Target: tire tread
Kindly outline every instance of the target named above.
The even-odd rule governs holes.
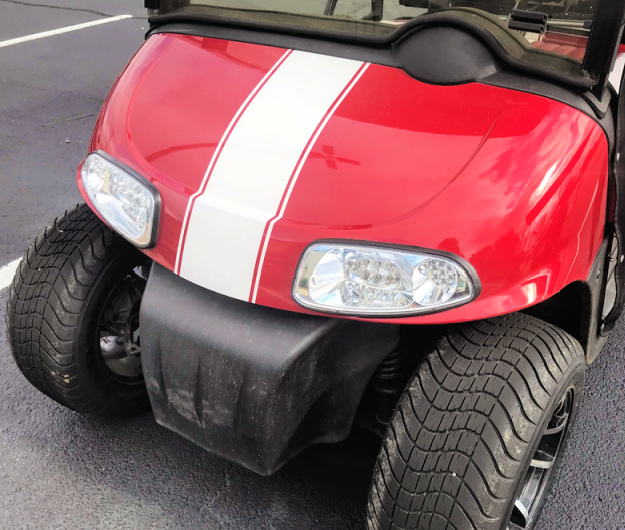
[[[54,220],[32,243],[21,262],[9,290],[6,312],[6,335],[16,363],[30,383],[49,397],[73,410],[94,415],[117,415],[114,404],[86,387],[78,373],[75,356],[86,304],[89,300],[99,279],[111,262],[135,251],[121,238],[101,222],[86,204],[79,204]]]
[[[518,313],[483,321],[459,325],[447,330],[435,349],[427,355],[401,397],[387,430],[374,471],[367,507],[367,528],[374,529],[438,528],[487,530],[501,528],[502,514],[515,485],[527,447],[563,376],[572,365],[585,362],[581,346],[564,331],[532,317]]]

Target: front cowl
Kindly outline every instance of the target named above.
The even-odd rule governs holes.
[[[90,148],[103,150],[148,178],[161,190],[162,206],[158,243],[147,254],[164,266],[196,284],[233,298],[305,313],[291,298],[292,281],[302,252],[314,240],[335,239],[391,243],[452,252],[473,265],[483,285],[480,298],[468,305],[433,315],[401,318],[401,322],[440,323],[476,319],[514,311],[545,299],[572,281],[585,280],[602,238],[607,178],[607,142],[600,128],[591,118],[564,104],[533,95],[475,83],[455,86],[435,86],[418,82],[399,69],[299,51],[199,37],[161,34],[150,37],[116,84],[99,119]]]

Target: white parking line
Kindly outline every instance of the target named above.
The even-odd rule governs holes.
[[[108,18],[101,19],[57,29],[38,33],[3,41],[0,41],[0,48],[22,43],[43,38],[70,32],[99,25],[126,19],[133,17],[129,13]]]
[[[0,291],[6,288],[10,285],[12,281],[16,271],[22,259],[20,258],[0,268]]]

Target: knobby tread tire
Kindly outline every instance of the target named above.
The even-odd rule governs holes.
[[[425,529],[487,530],[505,528],[516,492],[541,431],[539,427],[558,398],[570,383],[582,387],[585,370],[584,355],[580,344],[561,329],[521,313],[475,323],[460,325],[449,329],[432,352],[427,355],[401,397],[388,427],[375,467],[367,507],[367,525],[370,530]]]
[[[56,219],[31,244],[20,264],[10,288],[6,311],[6,335],[16,363],[28,381],[40,391],[69,408],[86,414],[124,416],[144,410],[148,405],[147,393],[143,385],[126,386],[108,379],[100,362],[96,362],[93,344],[98,331],[96,317],[101,309],[102,299],[119,271],[132,269],[132,263],[142,259],[140,253],[106,226],[85,204],[79,204]]]

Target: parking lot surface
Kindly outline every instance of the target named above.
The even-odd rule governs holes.
[[[150,414],[126,421],[97,421],[80,416],[57,405],[29,386],[11,360],[2,325],[0,329],[0,528],[200,528],[223,529],[362,529],[369,480],[377,450],[376,441],[364,432],[356,432],[343,444],[310,448],[273,477],[264,478],[209,454],[156,424]],[[80,200],[75,183],[75,168],[87,152],[90,135],[100,107],[113,82],[142,41],[147,25],[142,3],[117,0],[82,2],[75,0],[32,2],[0,0],[0,269],[20,257],[32,238],[54,217]],[[579,418],[538,528],[542,530],[571,529],[625,529],[625,322],[621,322],[600,358],[588,370],[587,386]],[[131,18],[2,47],[3,41],[127,13]],[[0,290],[0,319],[3,323],[7,289]]]

